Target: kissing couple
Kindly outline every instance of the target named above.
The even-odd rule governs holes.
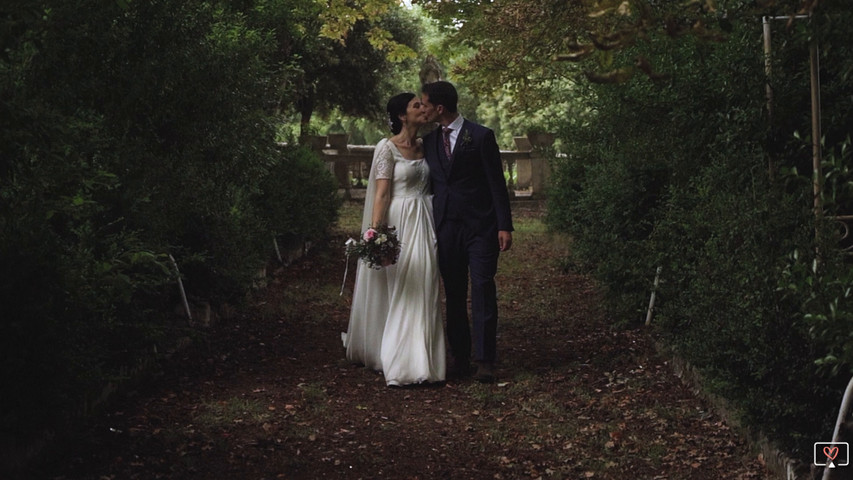
[[[392,136],[381,140],[375,147],[364,205],[362,233],[374,228],[395,227],[401,248],[396,263],[377,269],[359,261],[347,333],[341,334],[349,361],[383,373],[389,387],[442,382],[448,378],[474,377],[478,382],[495,382],[496,343],[498,316],[495,278],[500,252],[511,249],[513,229],[508,191],[494,131],[464,118],[457,112],[458,94],[451,82],[439,81],[422,85],[421,98],[413,93],[401,93],[388,100],[387,109]],[[446,335],[452,359],[448,369],[446,358],[445,329],[441,317],[439,272],[444,285],[446,304]],[[419,130],[431,121],[439,125],[420,139]],[[471,320],[469,324],[468,305],[469,277],[471,296]]]

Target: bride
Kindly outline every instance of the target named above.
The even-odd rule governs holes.
[[[397,386],[443,381],[445,377],[445,341],[439,301],[439,277],[429,171],[418,130],[426,121],[426,115],[419,98],[412,93],[401,93],[391,98],[387,104],[392,136],[379,142],[376,146],[368,182],[362,225],[362,232],[373,226],[384,225],[395,226],[402,248],[396,264],[375,271],[359,261],[347,334],[342,334],[347,360],[384,373],[386,385]]]

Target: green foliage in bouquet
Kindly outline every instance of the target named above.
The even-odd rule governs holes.
[[[346,250],[348,256],[353,255],[359,258],[369,267],[375,269],[379,269],[396,263],[399,255],[401,246],[394,226],[384,226],[371,227],[364,232],[361,239],[357,241],[350,239],[347,243]]]

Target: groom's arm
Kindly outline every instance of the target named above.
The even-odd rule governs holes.
[[[494,132],[490,129],[486,129],[481,148],[481,154],[494,208],[496,213],[497,225],[499,232],[499,240],[502,250],[508,250],[513,242],[511,233],[514,229],[512,223],[509,197],[499,149]]]

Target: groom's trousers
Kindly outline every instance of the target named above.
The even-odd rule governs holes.
[[[475,232],[466,221],[445,218],[437,232],[439,265],[445,289],[447,316],[447,336],[452,355],[456,361],[467,361],[471,359],[473,326],[473,361],[494,363],[496,359],[497,309],[497,297],[495,279],[499,253],[499,248],[496,227]],[[471,282],[471,305],[472,327],[469,327],[467,302],[469,273]]]

